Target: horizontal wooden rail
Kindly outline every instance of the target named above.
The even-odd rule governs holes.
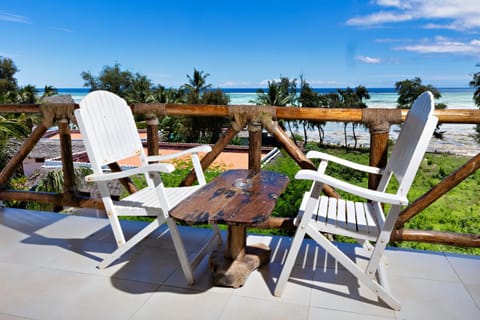
[[[424,242],[465,247],[480,247],[480,235],[468,234],[462,234],[442,231],[424,230],[401,229],[399,230],[393,230],[391,237],[391,241],[403,241]]]
[[[161,115],[207,117],[229,117],[229,108],[242,107],[237,105],[202,105],[180,104],[166,104],[154,103],[150,104],[138,103],[131,106],[134,113],[139,114],[147,114],[151,113]],[[285,107],[276,107],[276,119],[292,120],[328,121],[349,122],[362,122],[362,116],[365,109],[339,108],[340,109],[326,108],[307,108]],[[442,110],[435,110],[434,115],[438,117],[440,123],[449,123],[480,124],[480,110],[474,109],[444,109]],[[40,112],[40,104],[0,104],[0,113],[19,112],[31,113]],[[402,122],[406,117],[409,109],[402,109]],[[392,110],[392,112],[397,109],[381,109],[384,110]],[[76,108],[79,106],[74,104]],[[252,105],[247,106],[252,108]]]

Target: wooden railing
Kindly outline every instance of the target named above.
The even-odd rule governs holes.
[[[249,133],[249,168],[256,171],[260,170],[262,129],[266,129],[282,146],[289,155],[304,169],[315,169],[314,165],[282,129],[278,120],[303,120],[349,122],[362,123],[370,129],[370,166],[384,167],[387,161],[389,132],[391,124],[398,124],[404,121],[408,110],[392,109],[342,109],[296,108],[265,106],[220,105],[139,104],[133,104],[132,111],[136,114],[145,114],[147,119],[147,146],[149,154],[158,154],[158,117],[168,115],[175,116],[218,117],[231,119],[231,125],[215,144],[212,151],[204,156],[201,162],[203,169],[207,169],[241,129],[247,128]],[[75,121],[73,112],[77,104],[60,104],[24,105],[10,104],[0,105],[0,113],[19,112],[41,112],[43,119],[0,173],[0,200],[34,201],[53,204],[57,207],[68,206],[103,209],[103,203],[98,199],[80,196],[75,188],[73,168],[72,147],[69,124]],[[12,190],[5,190],[6,182],[49,128],[56,124],[59,129],[64,178],[63,194]],[[478,169],[480,165],[480,152],[461,167],[403,210],[397,222],[396,229],[392,234],[391,241],[415,241],[475,247],[480,247],[480,235],[424,230],[412,230],[404,228],[405,223],[457,185]],[[457,123],[480,124],[480,110],[461,109],[463,110],[435,110],[440,123]],[[267,228],[293,228],[292,220],[285,218],[272,218],[260,227]],[[193,170],[180,184],[190,185],[196,180]],[[378,183],[378,177],[370,174],[368,188],[375,188]],[[128,191],[134,192],[134,187],[130,181],[121,181]],[[331,196],[337,196],[336,191],[325,185],[324,192]],[[118,165],[112,164],[111,170],[120,170]]]

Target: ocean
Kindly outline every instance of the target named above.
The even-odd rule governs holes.
[[[439,130],[444,131],[444,139],[441,140],[433,138],[429,147],[429,152],[445,152],[473,156],[480,152],[480,145],[476,143],[474,137],[475,129],[475,125],[471,124],[442,124]],[[447,104],[447,109],[478,109],[473,100],[474,88],[438,88],[443,97],[437,101]],[[393,88],[368,88],[371,98],[365,101],[369,108],[396,108],[396,101],[398,96]],[[236,89],[232,88],[221,89],[230,97],[230,104],[235,105],[253,105],[256,97],[256,89],[240,88]],[[344,145],[343,124],[331,122],[325,126],[325,140],[326,143]],[[89,88],[58,88],[59,94],[70,94],[77,103],[88,93]],[[359,145],[368,146],[369,142],[369,138],[368,129],[357,126],[356,130]],[[399,130],[398,126],[392,126],[390,134],[391,139],[395,139]],[[335,92],[336,89],[321,88],[314,90],[321,93]],[[353,139],[351,133],[351,127],[349,124],[347,131],[349,135],[348,140],[348,144],[353,144]],[[317,140],[317,132],[308,132],[309,139]],[[303,135],[303,131],[298,133]]]

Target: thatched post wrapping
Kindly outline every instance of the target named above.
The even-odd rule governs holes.
[[[370,109],[363,109],[362,118],[362,122],[368,126],[370,134],[370,156],[369,165],[374,167],[385,168],[388,158],[388,143],[390,127],[391,123],[400,123],[402,120],[402,114],[400,109],[378,109],[372,108]],[[379,182],[379,175],[369,174],[369,178],[368,185],[369,189],[376,189]]]

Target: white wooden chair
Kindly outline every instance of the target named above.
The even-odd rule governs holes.
[[[358,164],[319,152],[309,152],[306,157],[322,159],[317,170],[300,170],[296,175],[295,179],[305,179],[313,181],[311,189],[304,195],[296,221],[297,229],[291,247],[276,285],[274,295],[281,296],[292,269],[302,241],[307,234],[320,245],[360,281],[373,291],[376,295],[393,309],[400,310],[400,302],[391,294],[381,262],[386,246],[389,242],[391,233],[402,207],[408,204],[407,194],[425,153],[437,123],[437,118],[432,115],[434,108],[433,97],[430,92],[426,92],[417,98],[408,114],[385,169]],[[354,185],[324,174],[329,161],[368,173],[382,175],[377,190],[372,190]],[[322,233],[347,236],[357,240],[370,254],[367,268],[362,268],[325,237]],[[366,202],[356,202],[333,198],[320,195],[323,183],[366,199]],[[395,192],[387,193],[386,189],[393,175],[399,184]],[[383,212],[385,203],[389,209],[387,215]]]
[[[214,224],[214,233],[212,237],[193,260],[189,263],[184,246],[175,222],[169,217],[169,210],[206,183],[199,159],[198,152],[211,152],[211,147],[207,145],[195,147],[172,155],[160,156],[146,156],[137,129],[132,112],[125,100],[114,94],[106,91],[95,91],[88,94],[80,103],[80,108],[75,111],[75,116],[83,138],[91,165],[94,173],[86,177],[87,181],[96,183],[101,195],[118,247],[112,254],[100,263],[99,268],[105,268],[138,243],[166,221],[183,271],[188,283],[193,284],[194,280],[193,271],[209,248],[215,242],[221,243],[221,236],[218,229]],[[191,156],[199,185],[186,187],[167,188],[163,185],[159,173],[169,173],[175,170],[173,164],[163,163],[148,163],[163,161],[185,155]],[[147,183],[146,187],[118,201],[112,199],[107,183],[112,180],[133,176],[141,173],[145,178]],[[118,216],[149,216],[157,218],[143,229],[126,241]],[[108,172],[104,170],[106,165],[131,157],[136,157],[140,163],[139,167],[118,172]]]

